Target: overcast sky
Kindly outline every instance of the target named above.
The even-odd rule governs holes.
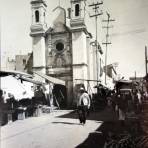
[[[144,57],[145,45],[148,45],[148,0],[104,0],[104,4],[101,7],[104,13],[98,21],[99,28],[98,31],[99,42],[103,42],[105,38],[105,30],[102,31],[102,25],[105,25],[100,21],[107,18],[105,13],[107,10],[116,21],[113,23],[114,27],[113,29],[110,29],[111,39],[112,45],[109,46],[108,53],[108,63],[118,62],[119,64],[118,68],[118,72],[125,76],[134,76],[135,71],[137,72],[137,76],[145,76],[145,66]],[[31,11],[30,0],[0,0],[1,32],[1,54],[9,53],[9,55],[20,54],[24,54],[28,52],[31,52],[32,48],[32,41],[29,35],[30,31],[31,19]],[[53,19],[53,14],[52,10],[59,4],[59,0],[46,0],[48,5],[47,12],[47,23],[49,27]],[[70,0],[61,0],[60,5],[67,9],[70,5]],[[95,30],[93,30],[95,24],[93,18],[92,20],[93,24],[89,24],[88,30],[94,35]],[[87,0],[87,4],[91,4],[92,2],[96,2],[96,0]],[[92,13],[89,8],[86,13]]]

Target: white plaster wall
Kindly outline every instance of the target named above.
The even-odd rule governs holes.
[[[88,67],[87,63],[88,65],[87,57],[88,53],[87,49],[86,34],[83,32],[74,32],[72,35],[72,42],[73,40],[72,46],[73,66],[73,80],[78,79],[88,79]],[[83,81],[79,83],[84,83],[84,81]]]
[[[90,58],[89,61],[90,65],[89,68],[90,80],[96,80],[97,79],[96,76],[96,64],[95,60],[96,62],[95,50],[93,49],[96,49],[92,46],[90,46],[89,57]],[[96,93],[96,91],[96,90],[98,90],[93,87],[97,85],[97,82],[93,81],[90,81],[89,83],[91,90],[90,88],[88,92],[89,94]]]
[[[88,77],[87,72],[87,68],[89,67],[85,66],[74,66],[73,69],[73,80],[77,79],[87,79]],[[79,83],[84,83],[84,81],[83,80]]]
[[[89,61],[90,67],[89,65],[89,70],[90,74],[89,72],[90,76],[90,79],[93,80],[94,80],[94,52],[92,48],[92,46],[89,53],[89,59],[90,57]]]
[[[45,16],[44,17],[44,13],[45,11],[45,15],[46,15],[46,11],[43,6],[42,8],[41,6],[40,13],[40,20],[41,24],[45,24],[45,17],[47,16]]]
[[[91,73],[90,69],[90,65],[91,67],[90,62],[90,38],[88,37],[87,36],[86,41],[87,55],[87,62],[88,66],[87,71],[88,75],[88,79],[90,79],[90,71]]]
[[[39,37],[41,36],[37,37],[33,37],[33,67],[37,67],[44,66],[46,65],[45,54],[45,42],[44,37]]]
[[[84,63],[82,64],[87,64],[87,56],[86,41],[86,36],[84,32],[76,32],[72,34],[72,43],[73,41],[72,46],[73,62],[73,64],[80,64]]]
[[[93,71],[93,79],[96,80],[97,80],[97,75],[96,68],[97,70],[96,65],[96,50],[94,46],[92,48],[92,57]]]

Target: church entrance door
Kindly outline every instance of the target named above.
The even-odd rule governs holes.
[[[54,103],[55,104],[61,109],[62,109],[66,108],[67,104],[67,91],[65,86],[59,84],[55,84],[53,89]]]

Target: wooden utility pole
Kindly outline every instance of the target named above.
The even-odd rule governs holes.
[[[147,46],[145,46],[145,64],[146,74],[147,76],[147,62],[148,64],[147,55]]]
[[[137,79],[137,75],[135,70],[135,81]]]
[[[98,62],[98,29],[97,24],[98,26],[97,19],[98,21],[98,16],[103,14],[102,10],[100,13],[98,13],[99,5],[102,5],[104,3],[102,2],[99,3],[98,1],[97,3],[93,3],[90,5],[89,6],[90,8],[91,6],[94,11],[94,15],[89,16],[91,17],[95,17],[95,21],[96,31],[96,38],[95,42],[96,50],[96,64],[97,78],[97,86],[98,84],[98,79],[99,81],[98,74],[98,67],[99,69],[98,65],[99,67]]]
[[[102,27],[105,28],[107,30],[106,37],[106,42],[102,43],[103,44],[106,46],[105,59],[105,84],[108,84],[106,82],[107,68],[107,54],[108,50],[107,52],[108,48],[108,45],[112,43],[110,42],[109,41],[109,29],[113,27],[114,26],[109,26],[109,23],[115,21],[114,19],[110,19],[110,14],[107,12],[106,11],[107,16],[107,20],[104,20],[102,21],[107,23],[107,25]]]
[[[61,6],[60,0],[59,1],[59,6]]]

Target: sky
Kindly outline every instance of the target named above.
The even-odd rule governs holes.
[[[103,4],[99,9],[103,11],[103,15],[99,17],[98,22],[98,36],[100,43],[105,42],[105,30],[101,27],[105,25],[102,20],[107,18],[106,16],[106,12],[110,13],[111,17],[116,21],[110,24],[114,26],[109,30],[110,36],[110,40],[112,43],[108,48],[107,64],[118,62],[119,64],[117,68],[117,72],[123,76],[127,77],[131,76],[135,76],[135,70],[137,76],[145,76],[145,46],[148,45],[148,16],[147,18],[148,10],[148,0],[103,0]],[[0,0],[0,6],[1,40],[1,55],[6,55],[12,56],[16,54],[25,54],[32,51],[32,40],[29,35],[30,31],[31,19],[31,9],[30,0]],[[47,20],[48,28],[51,24],[53,19],[54,19],[53,10],[59,4],[59,0],[46,0],[48,6],[47,11]],[[93,18],[88,18],[88,30],[95,36],[95,23]],[[70,6],[70,0],[60,0],[60,5],[66,9]],[[98,1],[94,0],[87,0],[87,5]],[[87,8],[87,14],[93,14],[91,8]],[[104,46],[101,47],[105,50]]]

